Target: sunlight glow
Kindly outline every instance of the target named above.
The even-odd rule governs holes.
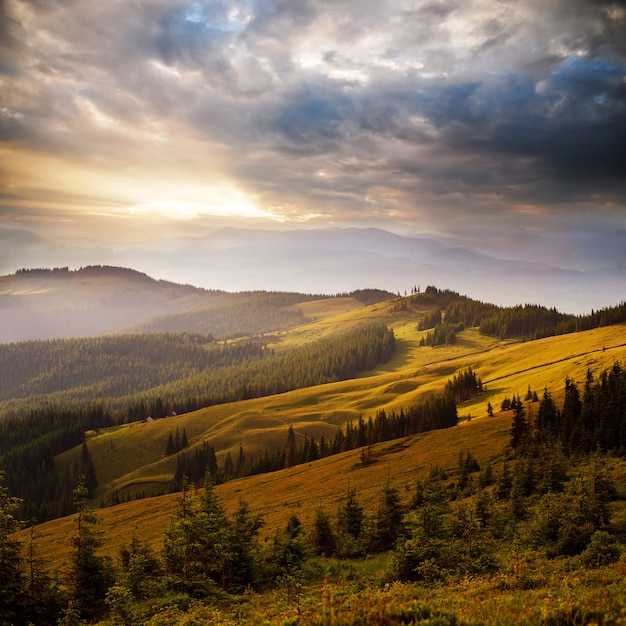
[[[192,220],[204,216],[262,218],[277,219],[274,215],[260,209],[250,202],[236,202],[230,201],[206,203],[185,201],[173,199],[148,202],[129,207],[126,212],[133,216],[156,217],[163,217],[174,220]]]

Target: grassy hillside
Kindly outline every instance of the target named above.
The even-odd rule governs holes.
[[[420,333],[416,332],[414,321],[395,319],[394,330],[397,337],[397,348],[392,360],[377,370],[355,379],[308,388],[268,397],[216,406],[150,423],[135,423],[88,434],[88,446],[95,464],[99,485],[95,493],[96,501],[112,502],[115,491],[120,494],[155,493],[166,491],[176,465],[175,456],[164,457],[168,434],[185,429],[192,451],[206,441],[215,447],[219,461],[229,452],[235,459],[241,444],[247,456],[259,454],[264,450],[284,446],[289,424],[299,437],[331,437],[350,420],[371,416],[379,409],[399,409],[414,404],[429,393],[439,393],[454,374],[471,366],[483,380],[485,392],[458,407],[460,419],[486,417],[488,401],[496,410],[504,398],[514,395],[524,396],[529,386],[540,395],[546,385],[558,401],[566,377],[583,383],[588,368],[597,373],[609,367],[617,360],[626,361],[625,326],[619,325],[529,342],[503,342],[479,335],[474,329],[464,331],[456,345],[436,348],[419,347]],[[286,333],[287,341],[329,334],[334,318],[326,319]],[[359,323],[364,319],[373,320],[380,305],[374,305],[351,316]],[[77,447],[58,458],[61,465],[76,463],[81,449]],[[338,318],[338,326],[346,321],[342,313]]]
[[[557,504],[573,515],[584,502],[584,486],[596,474],[595,460],[569,459],[567,488],[557,494],[536,489],[524,501],[498,498],[496,483],[479,492],[477,475],[468,491],[461,488],[460,458],[470,453],[483,471],[490,465],[501,478],[505,465],[505,449],[510,440],[513,411],[500,411],[503,399],[549,388],[556,404],[561,405],[566,377],[582,386],[590,369],[596,376],[618,361],[626,362],[626,324],[532,341],[502,341],[480,335],[476,329],[462,330],[455,345],[432,348],[419,345],[424,332],[416,329],[423,311],[404,309],[395,301],[364,307],[309,303],[309,310],[317,309],[317,320],[280,333],[276,346],[302,346],[362,325],[384,321],[395,329],[397,349],[390,361],[355,378],[266,397],[225,404],[152,422],[132,423],[88,433],[87,443],[99,480],[94,503],[109,502],[117,494],[148,494],[166,490],[175,468],[176,456],[163,456],[169,433],[185,431],[192,451],[206,441],[215,447],[220,461],[229,453],[235,458],[240,446],[250,456],[267,448],[284,446],[290,424],[298,438],[331,436],[348,421],[372,415],[379,409],[398,410],[442,390],[451,377],[471,367],[483,381],[484,392],[459,406],[460,425],[373,445],[371,461],[365,465],[358,449],[279,471],[230,481],[215,487],[215,493],[230,516],[244,500],[264,522],[260,535],[261,548],[269,555],[277,541],[276,529],[284,529],[295,513],[308,537],[319,508],[334,520],[349,489],[355,489],[365,513],[373,520],[385,485],[392,485],[406,511],[416,501],[417,485],[437,479],[449,500],[446,520],[455,548],[472,552],[477,537],[488,537],[485,553],[494,552],[495,569],[486,574],[450,573],[432,583],[393,582],[401,549],[358,559],[318,558],[309,560],[268,591],[247,593],[236,601],[174,605],[182,599],[172,595],[163,624],[203,623],[238,624],[398,624],[438,614],[441,624],[619,624],[626,618],[626,557],[590,567],[578,553],[555,555],[537,542],[540,524]],[[121,548],[137,537],[160,553],[180,500],[180,493],[140,499],[98,510],[105,543],[100,552],[118,560]],[[67,571],[69,538],[76,533],[76,520],[71,516],[36,526],[33,548],[57,572]],[[605,471],[616,486],[610,503],[612,518],[596,536],[617,546],[626,542],[626,461],[608,457]],[[487,530],[475,526],[474,514],[484,493],[489,493],[491,517]],[[82,450],[78,447],[56,458],[58,464],[69,468],[77,463]],[[408,512],[407,522],[415,533],[426,510],[423,505]],[[516,472],[531,466],[521,455],[514,454]],[[159,610],[137,602],[134,609],[152,615]],[[524,404],[531,420],[539,408],[535,401]],[[570,526],[569,541],[575,541],[579,526]],[[402,549],[409,551],[422,544],[408,540]],[[27,543],[31,535],[23,530],[18,536]],[[496,410],[493,418],[487,415],[488,402]]]
[[[358,488],[360,498],[366,507],[374,507],[382,487],[389,475],[407,501],[417,479],[424,478],[432,467],[454,468],[457,464],[459,452],[470,450],[479,462],[489,461],[499,457],[509,437],[511,414],[507,412],[488,419],[474,420],[452,429],[429,432],[409,438],[376,445],[374,451],[376,462],[363,468],[360,460],[360,451],[356,450],[277,472],[230,481],[216,487],[216,492],[230,512],[235,509],[240,499],[244,499],[253,511],[261,514],[266,523],[264,530],[266,538],[275,528],[284,526],[289,516],[295,512],[305,524],[310,523],[315,509],[321,504],[330,511],[334,511],[340,498],[344,496],[348,485]],[[107,537],[106,552],[115,556],[122,545],[129,543],[134,531],[157,548],[168,525],[180,494],[168,494],[160,497],[142,499],[98,510],[98,515],[103,519],[101,528]],[[48,522],[37,526],[37,543],[41,555],[49,559],[55,567],[62,566],[68,556],[66,538],[71,534],[74,523],[71,517]]]

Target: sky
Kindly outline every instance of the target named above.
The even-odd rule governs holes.
[[[0,0],[0,227],[26,230],[65,244],[110,246],[168,237],[198,237],[228,225],[272,230],[374,227],[402,235],[426,236],[475,249],[493,247],[503,254],[523,237],[538,236],[559,243],[626,232],[626,2],[575,0],[398,0],[394,1],[292,0],[207,1],[167,0]]]

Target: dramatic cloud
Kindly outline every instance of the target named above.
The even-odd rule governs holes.
[[[101,2],[96,0],[6,0],[0,6],[0,224],[44,233],[48,224],[64,220],[71,232],[104,239],[125,224],[125,238],[142,238],[150,227],[207,228],[226,218],[272,227],[373,225],[404,233],[428,232],[476,242],[478,225],[490,220],[491,236],[517,232],[604,233],[626,228],[626,2],[571,0],[448,0],[387,2],[254,0],[235,2],[204,0],[150,0]]]

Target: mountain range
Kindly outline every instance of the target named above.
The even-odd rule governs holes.
[[[589,302],[599,307],[612,305],[626,296],[626,230],[592,239],[549,239],[533,233],[520,233],[519,238],[504,242],[490,235],[486,225],[484,237],[480,244],[470,242],[466,245],[426,236],[404,236],[373,228],[328,229],[276,231],[252,229],[227,228],[194,238],[173,238],[110,247],[89,240],[79,244],[43,238],[27,230],[0,229],[0,274],[10,274],[24,267],[67,267],[75,269],[89,265],[131,266],[156,278],[230,292],[261,290],[332,294],[367,288],[377,288],[403,293],[417,286],[435,285],[459,291],[477,299],[507,306],[525,302],[557,308],[567,313],[589,313]]]

